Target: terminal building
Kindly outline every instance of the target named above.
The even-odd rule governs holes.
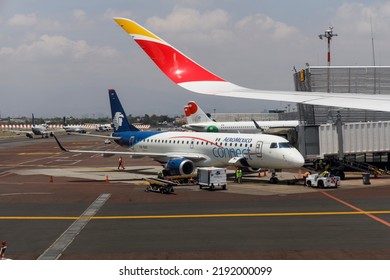
[[[304,124],[299,129],[298,146],[302,154],[307,158],[333,159],[340,162],[344,165],[354,167],[359,170],[374,174],[378,170],[374,166],[385,171],[390,167],[390,112],[350,109],[311,105],[297,104],[298,119]],[[293,77],[296,91],[344,93],[365,94],[390,94],[390,66],[332,66],[328,67],[318,66],[308,66],[307,68],[295,73]]]

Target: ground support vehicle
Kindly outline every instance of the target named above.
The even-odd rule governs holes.
[[[157,178],[161,179],[174,182],[175,183],[178,185],[189,185],[196,184],[197,180],[196,179],[197,174],[193,174],[189,175],[185,175],[167,176],[159,177]]]
[[[178,185],[176,183],[171,181],[157,178],[145,178],[143,179],[149,183],[149,186],[144,190],[147,192],[151,191],[154,192],[159,192],[163,194],[167,194],[175,192],[173,187]]]
[[[310,174],[306,179],[306,185],[310,187],[327,188],[337,188],[339,185],[340,187],[340,177],[338,176],[331,176],[329,175],[323,176],[316,174]]]
[[[227,183],[226,176],[226,169],[222,168],[210,167],[205,167],[203,168],[198,168],[198,172],[197,174],[199,187],[201,188],[206,187],[210,189],[210,190],[214,190],[216,187],[220,187],[221,189],[226,190]]]

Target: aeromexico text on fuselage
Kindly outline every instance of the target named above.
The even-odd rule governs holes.
[[[211,153],[206,154],[215,158],[228,159],[235,157],[245,157],[249,160],[253,160],[252,156],[256,154],[253,150],[255,147],[254,143],[261,142],[264,144],[271,144],[270,142],[277,144],[282,143],[283,148],[289,148],[291,147],[287,140],[281,137],[268,135],[256,136],[250,135],[237,137],[230,134],[225,134],[198,133],[196,132],[184,134],[180,132],[146,131],[139,131],[135,132],[119,132],[113,133],[113,136],[118,136],[122,138],[119,140],[115,140],[120,146],[129,146],[132,151],[141,151],[145,152],[155,148],[156,144],[172,144],[172,152],[178,151],[176,144],[187,145],[182,151],[187,151],[195,147],[206,147],[210,146]]]

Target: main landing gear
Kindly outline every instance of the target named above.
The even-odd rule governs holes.
[[[270,180],[269,178],[269,183],[272,184],[276,184],[280,181],[279,180],[276,176],[276,174],[275,170],[272,170],[272,171],[271,175],[272,173]]]

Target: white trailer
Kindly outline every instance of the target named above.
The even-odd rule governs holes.
[[[199,187],[202,189],[203,187],[207,187],[211,190],[213,190],[217,187],[221,187],[224,191],[226,188],[227,183],[226,176],[226,169],[222,168],[210,167],[204,167],[202,168],[198,168],[197,174]]]

